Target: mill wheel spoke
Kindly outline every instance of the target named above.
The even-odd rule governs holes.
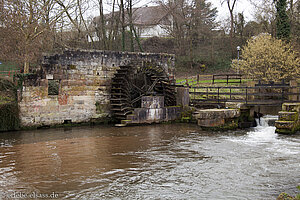
[[[170,84],[168,76],[163,68],[159,66],[151,66],[144,65],[143,67],[135,68],[131,66],[120,66],[115,75],[112,79],[111,96],[111,110],[114,117],[119,120],[126,119],[126,116],[131,113],[136,108],[141,107],[141,100],[143,96],[156,94],[157,95],[164,96],[165,105],[170,106],[175,105],[175,88]]]

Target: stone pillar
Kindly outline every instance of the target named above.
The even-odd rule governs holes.
[[[299,97],[299,96],[295,94],[296,95],[289,95],[289,98],[287,98],[291,101],[298,101]],[[296,87],[298,84],[296,80],[291,80],[290,83],[290,87]],[[297,93],[298,88],[290,88],[289,91],[289,93]]]
[[[176,100],[177,105],[184,106],[189,106],[190,99],[189,92],[189,88],[177,87],[179,88],[175,88],[177,89]]]

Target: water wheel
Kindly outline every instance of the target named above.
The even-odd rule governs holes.
[[[141,100],[143,96],[147,96],[151,95],[156,96],[164,96],[165,106],[172,106],[176,104],[175,95],[175,88],[170,82],[169,78],[167,74],[162,67],[143,67],[136,69],[131,66],[120,66],[120,67],[115,74],[114,78],[112,78],[111,93],[111,108],[113,116],[117,119],[121,120],[126,119],[127,114],[131,114],[134,109],[141,107]]]

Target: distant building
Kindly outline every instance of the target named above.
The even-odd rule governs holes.
[[[133,24],[137,32],[141,38],[147,38],[156,36],[159,37],[165,37],[169,36],[169,32],[172,26],[172,16],[168,13],[167,9],[162,6],[145,6],[147,7],[133,8]],[[96,30],[101,27],[101,20],[100,16],[93,18],[90,28],[93,30],[93,41],[99,41]],[[115,18],[119,15],[119,11],[114,13],[114,20],[112,17],[112,13],[105,15],[105,19],[107,28],[110,29],[110,21],[115,20],[119,20]],[[129,29],[129,20],[128,13],[125,13],[125,21],[126,25],[128,31]]]

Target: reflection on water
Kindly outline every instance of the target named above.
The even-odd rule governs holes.
[[[201,131],[196,125],[182,124],[174,124],[170,125],[155,125],[151,126],[118,128],[106,126],[86,127],[63,129],[54,129],[18,132],[0,133],[0,195],[4,198],[17,192],[28,193],[32,192],[48,194],[54,192],[59,194],[59,198],[74,199],[108,199],[112,198],[123,199],[242,199],[274,199],[281,191],[296,193],[296,187],[300,182],[300,156],[300,136],[279,136],[274,133],[274,127],[268,127],[262,126],[246,131],[215,133]]]

